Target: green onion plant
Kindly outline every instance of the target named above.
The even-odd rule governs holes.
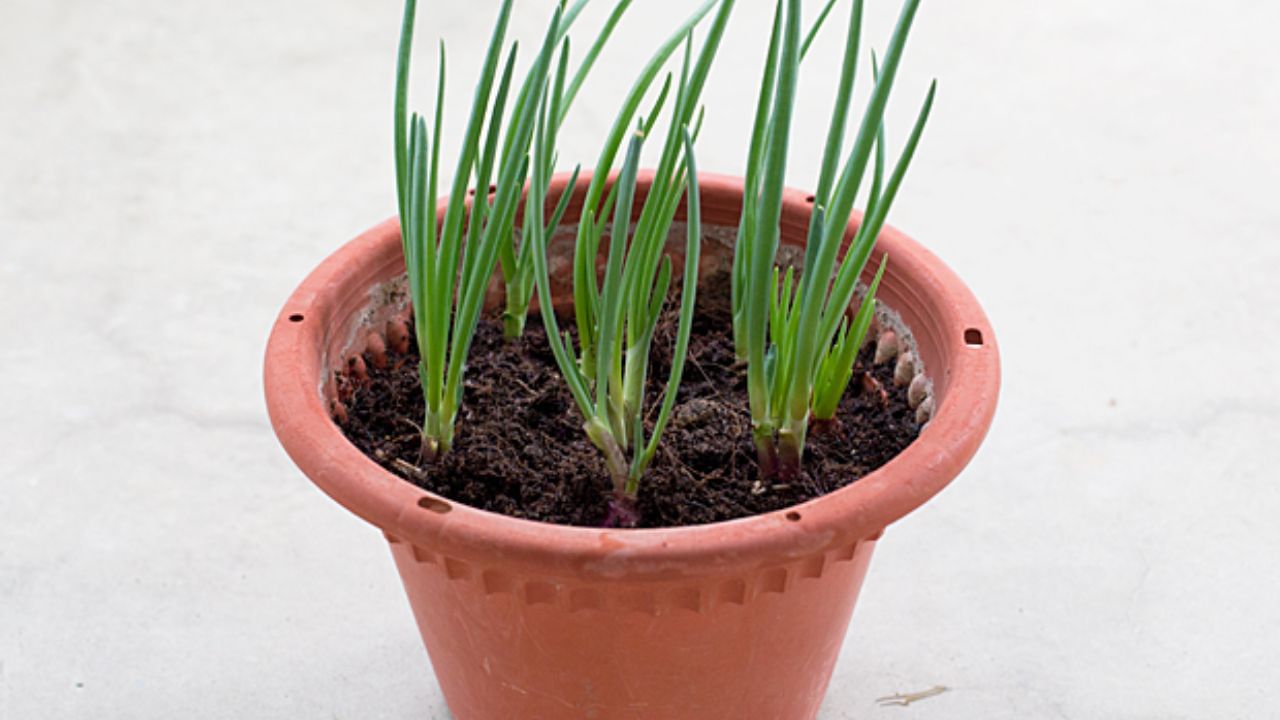
[[[835,1],[826,4],[814,29],[802,41],[800,33],[800,0],[777,0],[772,33],[753,127],[732,278],[735,347],[746,366],[754,438],[762,476],[788,478],[799,474],[810,418],[831,419],[851,377],[853,365],[874,315],[876,290],[885,270],[885,258],[852,318],[848,313],[863,271],[918,144],[933,104],[936,82],[931,86],[904,149],[887,179],[884,155],[884,113],[919,1],[906,0],[880,66],[873,67],[873,88],[850,149],[845,150],[845,136],[860,48],[863,1],[853,0],[839,79],[808,230],[803,268],[798,278],[792,270],[780,274],[776,267],[783,190],[801,58]],[[853,238],[846,244],[846,233],[864,177],[874,164],[863,217]]]
[[[625,12],[630,6],[633,0],[619,0],[570,80],[566,74],[570,47],[567,35],[563,40],[558,71],[554,85],[554,96],[550,99],[547,158],[543,166],[537,170],[543,173],[544,185],[549,182],[555,167],[555,140],[583,83]],[[534,290],[532,245],[525,241],[516,246],[514,228],[501,237],[499,256],[505,286],[504,335],[509,339],[518,338],[523,332]],[[579,0],[567,13],[562,24],[570,24],[588,0]],[[531,74],[521,91],[520,100],[526,99],[531,91]],[[559,213],[554,213],[549,225],[553,228],[557,225],[566,205],[562,205]],[[525,237],[530,230],[527,226],[524,230]],[[567,192],[563,199],[567,204]]]
[[[635,82],[616,117],[587,189],[575,247],[573,282],[577,341],[559,329],[550,288],[547,260],[548,227],[542,222],[543,207],[531,200],[526,207],[540,308],[554,357],[584,419],[584,432],[602,453],[614,485],[606,526],[631,526],[637,519],[635,502],[641,476],[653,460],[660,437],[670,417],[683,371],[695,305],[701,241],[700,203],[693,145],[702,116],[698,102],[734,5],[734,0],[711,0],[700,7],[655,54]],[[644,401],[652,340],[672,282],[672,261],[663,251],[682,198],[687,198],[687,237],[676,344],[663,399],[650,428],[646,428]],[[641,152],[669,98],[673,108],[661,155],[644,198],[636,197]],[[683,44],[684,58],[674,93],[669,73],[650,113],[632,126],[636,113],[666,61]],[[534,168],[544,168],[549,159],[554,112],[544,112],[534,147]],[[691,30],[717,5],[705,42],[694,60]],[[620,173],[610,188],[609,172],[628,133],[630,137]],[[548,173],[534,173],[530,198],[546,197]],[[607,259],[602,278],[597,276],[596,260],[607,234]]]
[[[568,31],[588,0],[580,0],[567,9],[563,0],[557,6],[535,58],[517,92],[509,120],[504,123],[519,45],[513,42],[502,57],[514,0],[503,0],[488,45],[442,221],[437,215],[441,134],[446,68],[444,45],[442,41],[434,118],[429,127],[427,118],[406,109],[417,0],[406,0],[398,56],[395,93],[394,132],[398,211],[421,362],[419,368],[426,408],[422,431],[422,456],[429,461],[452,448],[466,362],[490,278],[501,258],[510,296],[522,298],[521,278],[529,274],[515,258],[513,225],[530,171],[529,151],[556,65],[556,117],[546,134],[553,137],[578,89],[631,0],[620,0],[572,79],[566,82],[565,69],[569,52]],[[468,184],[479,189],[471,203],[466,202]]]

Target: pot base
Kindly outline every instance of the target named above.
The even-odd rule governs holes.
[[[755,718],[815,718],[829,681],[876,542],[870,538],[758,572],[649,583],[574,581],[558,577],[520,575],[436,553],[387,535],[421,633],[449,707],[457,720],[565,719],[704,720]]]

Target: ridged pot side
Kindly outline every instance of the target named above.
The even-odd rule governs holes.
[[[267,398],[273,424],[291,458],[329,495],[386,533],[445,696],[459,720],[511,718],[810,718],[817,712],[879,532],[941,490],[971,458],[990,424],[999,384],[998,354],[990,327],[975,298],[939,260],[897,231],[886,227],[869,267],[886,251],[891,259],[879,296],[910,327],[934,388],[936,412],[915,443],[884,467],[841,490],[784,511],[706,526],[650,530],[605,530],[534,523],[476,510],[427,493],[385,471],[347,442],[328,414],[340,365],[404,307],[393,280],[403,274],[398,225],[390,220],[361,235],[324,262],[289,299],[272,334],[266,365]],[[704,224],[736,226],[742,195],[741,179],[702,175]],[[811,209],[806,193],[787,191],[781,237],[787,245],[802,246]],[[565,223],[578,218],[589,177],[580,178]],[[703,265],[726,253],[724,247],[707,247]],[[552,186],[554,197],[569,179],[561,175]],[[563,272],[556,296],[568,296]]]

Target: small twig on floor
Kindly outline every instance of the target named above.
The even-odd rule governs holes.
[[[923,691],[912,693],[899,693],[894,695],[878,698],[877,701],[882,707],[895,706],[906,707],[915,702],[939,695],[947,691],[947,687],[939,685]]]

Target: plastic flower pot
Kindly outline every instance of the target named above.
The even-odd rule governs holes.
[[[376,225],[325,260],[290,297],[275,324],[265,359],[266,396],[273,427],[293,461],[326,493],[385,534],[447,704],[458,720],[589,718],[650,720],[813,719],[822,701],[876,543],[885,528],[934,496],[956,476],[975,453],[993,417],[999,384],[999,360],[993,333],[979,304],[957,277],[927,250],[891,227],[884,230],[869,268],[887,251],[891,259],[879,296],[910,328],[934,387],[935,413],[916,441],[882,468],[838,491],[782,511],[712,525],[650,530],[607,530],[536,523],[477,510],[421,490],[384,470],[349,443],[330,416],[336,402],[335,377],[345,358],[383,340],[379,333],[403,311],[404,295],[393,291],[404,270],[397,222]],[[704,224],[736,227],[743,194],[741,178],[701,176]],[[802,246],[812,208],[804,191],[786,192],[781,241]],[[580,178],[565,222],[576,220],[589,178]],[[553,273],[560,268],[558,297],[568,298],[567,265],[552,260]],[[726,256],[728,248],[704,251],[704,264]],[[554,198],[569,180],[561,175],[553,186]]]

